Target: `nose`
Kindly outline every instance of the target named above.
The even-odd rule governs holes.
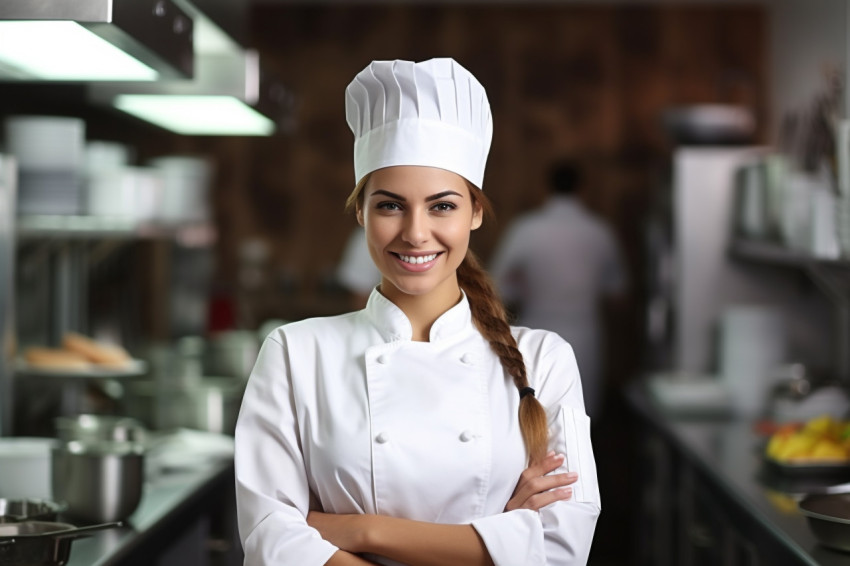
[[[402,234],[402,237],[405,242],[413,246],[418,246],[425,243],[428,239],[429,230],[428,225],[428,220],[426,214],[418,211],[411,210],[405,216]]]

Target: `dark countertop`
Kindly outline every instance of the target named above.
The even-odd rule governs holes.
[[[96,532],[91,536],[73,541],[68,566],[112,566],[134,564],[150,564],[157,551],[177,539],[190,522],[221,505],[223,498],[233,495],[233,460],[222,460],[192,469],[160,473],[146,481],[139,506],[122,527]]]
[[[806,519],[797,509],[796,502],[810,486],[819,484],[823,486],[840,483],[840,479],[814,481],[809,479],[784,476],[765,464],[762,454],[766,438],[755,431],[752,421],[725,417],[712,417],[696,418],[675,415],[665,410],[651,397],[644,384],[627,387],[626,396],[629,404],[641,418],[658,431],[686,461],[690,463],[727,501],[757,521],[785,551],[796,557],[800,563],[815,566],[847,566],[850,562],[850,554],[830,549],[819,544],[809,528]]]

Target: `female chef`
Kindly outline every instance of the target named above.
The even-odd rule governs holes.
[[[236,430],[236,489],[240,532],[247,566],[397,564],[416,566],[495,564],[501,566],[586,564],[600,506],[596,472],[576,362],[571,347],[554,332],[511,327],[489,280],[468,248],[470,232],[479,227],[488,204],[481,189],[493,128],[484,87],[453,59],[434,59],[425,62],[375,61],[358,74],[346,90],[346,118],[355,136],[355,188],[348,201],[366,232],[370,255],[383,276],[363,310],[339,316],[304,320],[279,327],[266,338],[248,383]]]

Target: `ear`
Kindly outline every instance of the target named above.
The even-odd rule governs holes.
[[[363,213],[362,207],[358,205],[356,207],[356,216],[358,224],[362,227],[365,227],[365,223]]]
[[[475,230],[479,228],[483,223],[483,208],[480,203],[475,203],[473,213],[471,226],[471,230]]]

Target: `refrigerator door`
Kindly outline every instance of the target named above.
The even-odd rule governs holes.
[[[0,436],[11,436],[12,410],[12,379],[13,361],[16,349],[14,307],[15,253],[15,230],[17,169],[15,160],[9,156],[0,155]]]

